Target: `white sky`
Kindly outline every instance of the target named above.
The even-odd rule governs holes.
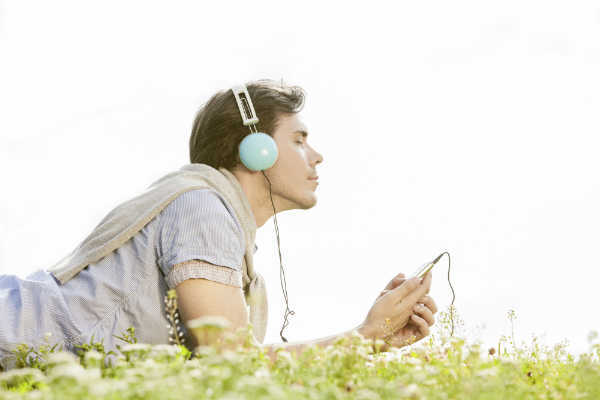
[[[377,294],[397,272],[410,272],[447,249],[452,257],[451,279],[457,295],[455,305],[465,322],[487,345],[496,345],[500,335],[511,333],[506,311],[516,310],[515,338],[529,342],[533,333],[551,345],[567,338],[572,354],[588,351],[587,334],[600,328],[597,258],[600,190],[598,151],[600,87],[600,6],[594,1],[408,2],[329,3],[288,2],[107,1],[97,2],[0,0],[0,168],[3,185],[0,200],[0,273],[23,276],[51,266],[78,245],[113,207],[135,196],[160,177],[188,163],[188,138],[196,110],[217,90],[254,79],[270,78],[305,87],[308,97],[302,116],[310,131],[309,141],[323,156],[316,208],[279,214],[278,221],[290,308],[296,312],[284,334],[291,341],[314,339],[351,329],[363,321]],[[273,218],[257,231],[255,264],[268,283],[270,319],[265,343],[278,342],[285,307],[281,286]],[[436,267],[431,293],[441,310],[450,305],[446,257]]]

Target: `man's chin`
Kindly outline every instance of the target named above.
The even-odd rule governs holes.
[[[315,195],[312,196],[301,204],[303,207],[300,208],[306,210],[314,207],[317,203],[317,198]]]
[[[317,203],[317,199],[316,194],[312,193],[300,198],[287,197],[287,201],[288,207],[285,208],[285,210],[306,210],[314,207]]]

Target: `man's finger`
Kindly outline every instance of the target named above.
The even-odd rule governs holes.
[[[425,276],[422,282],[422,283],[427,285],[427,293],[429,293],[432,281],[432,273],[430,270]]]
[[[425,337],[429,335],[429,327],[428,323],[424,319],[420,317],[415,314],[414,313],[411,317],[412,321],[416,324],[423,337]]]
[[[388,284],[385,288],[384,290],[392,290],[396,288],[398,286],[403,283],[405,279],[405,275],[402,273],[400,273],[394,277]]]
[[[417,314],[422,318],[426,320],[429,326],[433,325],[435,321],[432,311],[428,308],[420,304],[416,304],[413,308],[413,312]]]
[[[419,282],[421,278],[413,278],[404,281],[401,285],[394,289],[394,297],[396,302],[401,301],[408,296],[416,292],[419,287],[421,286]],[[419,297],[426,294],[419,290]]]
[[[432,277],[430,272],[428,272],[423,279],[423,283],[419,283],[420,278],[412,278],[407,281],[397,289],[399,291],[398,296],[398,302],[406,303],[411,304],[411,308],[416,304],[418,300],[428,293],[431,283]],[[404,287],[407,286],[406,290],[399,290]]]
[[[433,298],[429,296],[424,296],[418,300],[418,303],[422,303],[423,304],[430,309],[433,314],[435,314],[438,310],[437,306]]]

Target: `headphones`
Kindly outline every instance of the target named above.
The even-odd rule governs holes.
[[[271,168],[277,160],[278,154],[278,148],[273,138],[269,135],[263,132],[259,132],[256,125],[259,121],[255,111],[249,94],[245,85],[238,85],[231,88],[242,118],[243,125],[248,126],[250,130],[250,134],[244,137],[240,144],[238,149],[241,160],[244,166],[253,171],[261,171],[263,175],[269,184],[269,193],[274,213],[274,221],[280,261],[280,278],[282,281],[282,288],[286,304],[286,309],[284,317],[284,322],[280,332],[280,336],[285,343],[289,341],[281,334],[288,324],[288,315],[295,315],[294,311],[289,310],[288,303],[287,291],[285,287],[285,276],[281,259],[281,255],[279,237],[279,233],[276,216],[276,212],[272,197],[271,188],[271,183],[265,174],[264,170]]]

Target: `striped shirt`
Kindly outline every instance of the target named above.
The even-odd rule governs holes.
[[[164,297],[167,290],[190,278],[202,278],[242,288],[242,263],[246,246],[243,230],[232,207],[218,192],[210,187],[185,192],[176,198],[142,229],[118,249],[84,269],[63,285],[45,270],[39,270],[24,278],[13,275],[0,275],[0,303],[3,309],[0,318],[0,361],[6,369],[12,365],[4,359],[17,344],[22,343],[37,346],[44,343],[44,335],[50,333],[50,344],[58,343],[68,351],[76,352],[75,345],[90,342],[103,340],[106,351],[116,350],[116,344],[125,344],[112,335],[122,335],[128,327],[134,326],[138,342],[152,344],[169,343],[169,330],[165,310]],[[185,261],[200,260],[204,262],[191,264]],[[189,337],[189,333],[182,327],[185,335]]]

